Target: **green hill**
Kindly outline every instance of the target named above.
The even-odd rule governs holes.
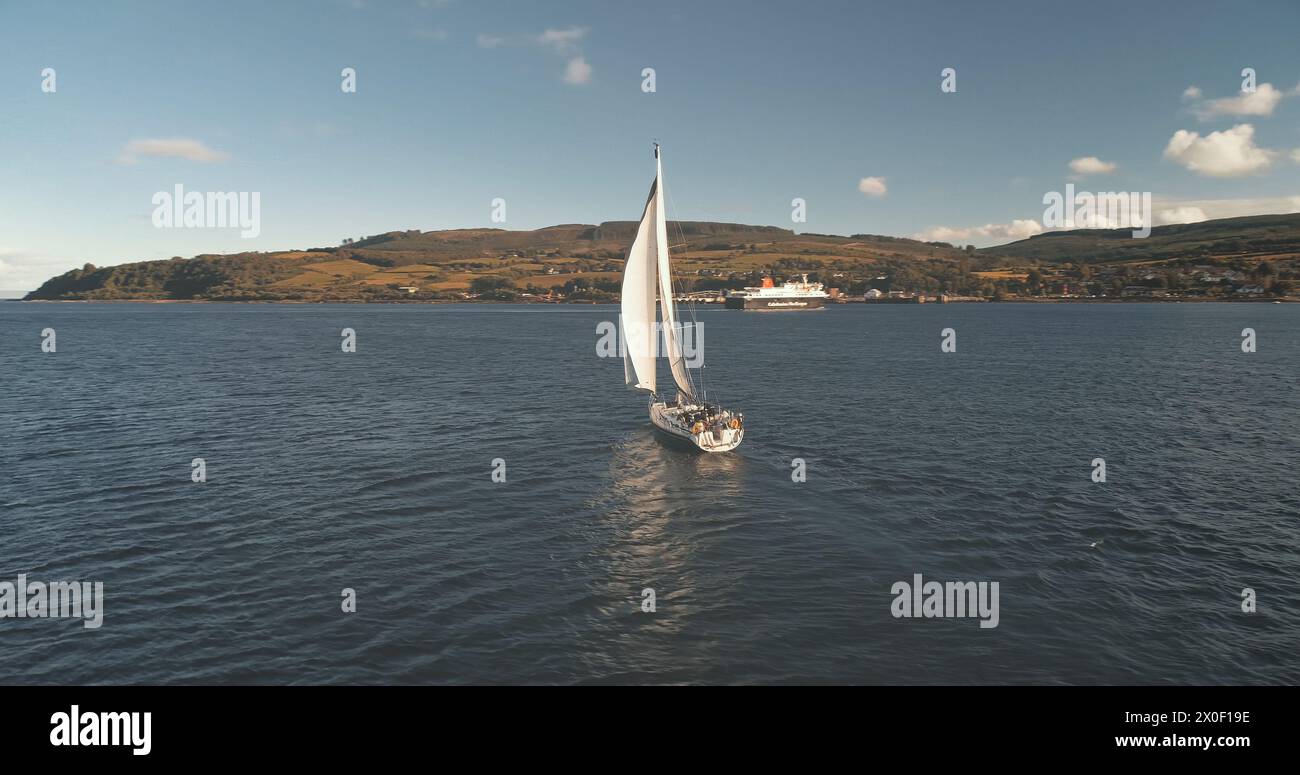
[[[618,221],[595,224],[566,224],[529,231],[486,229],[387,232],[334,246],[297,251],[201,256],[77,269],[51,279],[25,298],[29,300],[278,300],[299,301],[463,298],[466,293],[487,288],[539,295],[551,288],[566,288],[566,297],[585,289],[584,298],[602,300],[617,289],[623,260],[635,233],[636,222]],[[829,282],[838,273],[906,272],[908,266],[930,261],[953,267],[964,254],[950,246],[870,235],[841,236],[802,234],[776,227],[707,222],[669,222],[669,232],[677,275],[694,288],[740,287],[764,273],[821,272]]]
[[[764,273],[784,277],[800,273],[856,296],[869,287],[987,297],[1112,295],[1137,282],[1175,289],[1200,284],[1206,296],[1224,296],[1242,287],[1262,286],[1282,296],[1300,280],[1300,214],[1237,218],[1155,228],[1147,239],[1133,239],[1130,230],[1079,230],[1045,233],[1011,244],[980,250],[886,236],[802,234],[778,227],[708,222],[672,222],[668,225],[679,288],[708,291],[754,284]],[[227,300],[350,301],[549,298],[608,302],[617,296],[623,260],[637,226],[631,220],[593,224],[563,224],[530,231],[475,229],[387,232],[334,246],[295,251],[201,256],[76,269],[54,278],[26,297],[30,300]],[[1204,280],[1209,266],[1213,278],[1231,270],[1228,282]]]
[[[1255,216],[1213,220],[1196,223],[1155,227],[1147,238],[1133,239],[1131,229],[1102,230],[1086,229],[1043,233],[1017,242],[981,250],[981,254],[1054,263],[1084,261],[1097,264],[1114,262],[1161,261],[1176,259],[1205,260],[1234,256],[1253,256],[1300,255],[1300,214]]]

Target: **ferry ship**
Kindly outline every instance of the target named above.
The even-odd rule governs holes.
[[[729,292],[724,302],[727,309],[767,310],[786,310],[815,309],[823,307],[828,296],[822,283],[809,283],[805,273],[800,281],[787,281],[778,288],[770,277],[764,277],[760,287],[747,287],[741,290]]]

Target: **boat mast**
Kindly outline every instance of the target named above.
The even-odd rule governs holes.
[[[687,367],[679,337],[680,331],[674,294],[670,254],[670,244],[667,233],[667,220],[660,148],[657,141],[654,146],[654,155],[656,160],[655,215],[656,252],[658,260],[660,305],[663,321],[663,338],[666,345],[670,369],[680,394],[693,403],[698,400],[696,388]]]

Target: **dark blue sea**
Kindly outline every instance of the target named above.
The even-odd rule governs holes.
[[[0,683],[296,684],[559,683],[1213,684],[1300,683],[1300,304],[853,305],[793,314],[700,310],[709,396],[745,413],[747,436],[735,453],[704,455],[664,444],[650,428],[644,398],[624,387],[621,361],[596,357],[597,324],[618,319],[616,307],[477,305],[0,304],[0,581],[102,581],[103,626],[87,630],[79,619],[0,618]],[[978,618],[895,618],[893,584],[924,580],[999,582],[999,626],[980,628]],[[957,352],[940,351],[942,328],[956,330]],[[341,329],[356,330],[357,352],[341,352]],[[1242,353],[1242,328],[1256,330],[1257,352]],[[44,328],[55,329],[57,352],[41,352]],[[193,458],[204,458],[207,482],[191,481]],[[342,611],[343,589],[355,591],[356,612]],[[1106,460],[1106,482],[1091,480],[1097,457]],[[791,481],[794,458],[806,465],[806,482]],[[1243,612],[1243,589],[1253,589],[1256,611]],[[655,590],[655,611],[642,611],[644,589]],[[491,478],[498,457],[507,481]]]

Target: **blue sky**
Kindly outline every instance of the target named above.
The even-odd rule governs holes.
[[[779,225],[801,231],[935,237],[984,245],[1010,241],[1043,216],[1042,195],[1073,182],[1083,189],[1151,191],[1165,221],[1300,210],[1300,3],[1092,2],[1081,10],[1051,3],[889,2],[499,2],[492,0],[322,0],[318,2],[206,2],[33,3],[0,0],[0,291],[24,291],[71,267],[197,254],[313,247],[389,230],[490,226],[491,199],[505,198],[509,228],[636,218],[652,175],[651,140],[663,142],[666,180],[677,218]],[[261,192],[261,235],[243,240],[235,230],[153,228],[151,196],[179,183],[188,190]],[[1254,67],[1259,87],[1247,100],[1241,92],[1241,68]],[[957,69],[957,92],[940,92],[940,70]],[[807,223],[791,224],[791,199],[807,201]],[[357,93],[339,89],[343,67],[357,69]],[[41,70],[56,70],[57,92],[43,93]],[[656,92],[641,91],[644,67],[656,70]]]

